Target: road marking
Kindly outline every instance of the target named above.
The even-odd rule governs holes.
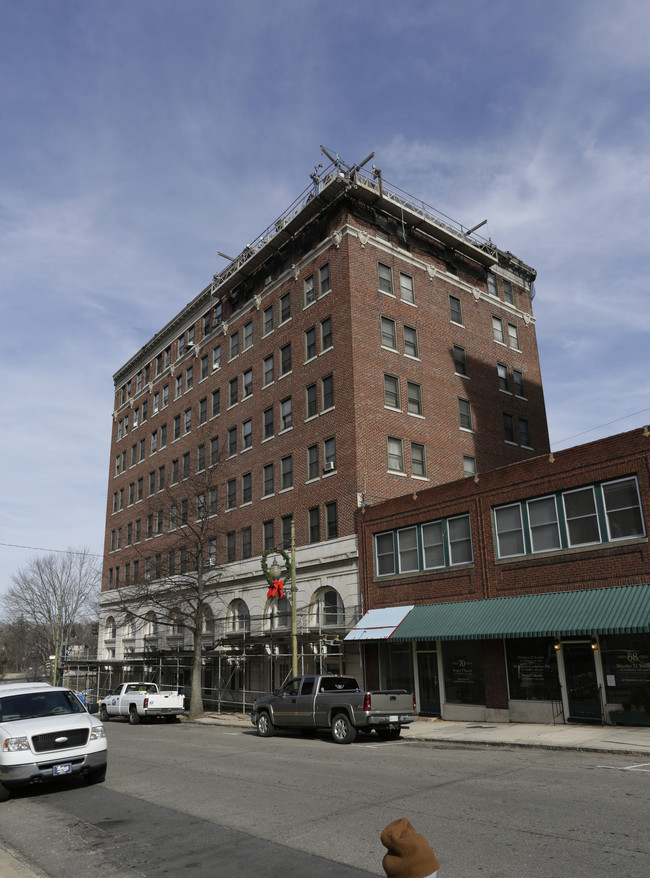
[[[641,763],[643,764],[638,764],[626,766],[598,766],[599,768],[612,770],[627,771],[633,771],[650,772],[650,763]]]

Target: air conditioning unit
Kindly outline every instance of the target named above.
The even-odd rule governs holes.
[[[331,461],[329,461],[324,463],[323,470],[325,473],[334,471],[335,467],[335,463]]]

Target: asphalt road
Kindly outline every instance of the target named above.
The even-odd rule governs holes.
[[[441,864],[441,878],[524,878],[609,875],[646,878],[649,859],[650,765],[624,755],[471,747],[360,740],[349,746],[334,745],[328,737],[312,739],[298,735],[259,739],[252,731],[191,724],[131,726],[115,721],[107,724],[110,758],[106,784],[88,788],[77,782],[55,792],[47,788],[21,793],[0,807],[0,836],[53,878],[76,878],[95,870],[105,878],[180,876],[223,878],[246,876],[349,878],[383,874],[380,830],[396,817],[406,816],[430,842]]]

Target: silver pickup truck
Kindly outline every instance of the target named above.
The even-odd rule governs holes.
[[[334,742],[348,744],[355,740],[357,733],[368,734],[375,730],[379,737],[386,740],[398,739],[402,727],[417,718],[413,695],[402,689],[371,691],[364,691],[353,676],[305,676],[293,678],[273,694],[255,699],[250,718],[261,737],[272,737],[276,728],[306,730],[330,729]]]

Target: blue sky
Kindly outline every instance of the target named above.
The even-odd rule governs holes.
[[[648,335],[650,324],[646,256],[650,234],[649,54],[650,5],[622,0],[427,2],[268,0],[0,0],[0,290],[4,335],[0,358],[4,383],[0,403],[0,591],[35,552],[19,546],[102,551],[113,393],[112,374],[225,265],[216,251],[238,254],[307,186],[322,143],[352,165],[373,151],[385,178],[469,227],[488,217],[483,233],[537,269],[535,311],[552,446],[557,450],[650,422]]]

